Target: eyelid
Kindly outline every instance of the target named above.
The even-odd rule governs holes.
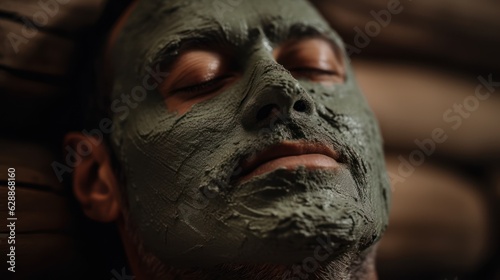
[[[333,69],[325,69],[314,67],[295,67],[297,68],[292,68],[288,70],[291,72],[298,71],[302,71],[307,72],[305,71],[324,73],[322,74],[336,75],[340,75],[339,71],[337,71]]]
[[[303,76],[326,75],[341,77],[343,83],[345,80],[345,72],[343,59],[334,46],[330,41],[320,37],[312,37],[299,40],[299,39],[290,41],[277,49],[275,55],[277,61],[290,71],[300,75],[302,71]]]
[[[169,88],[168,92],[172,93],[177,91],[180,89],[187,88],[206,83],[210,82],[219,77],[217,73],[210,72],[212,73],[190,73],[189,68],[188,71],[184,71],[180,73],[174,78],[173,82],[169,84],[168,88]],[[197,71],[204,71],[202,70],[194,70]]]
[[[227,60],[229,59],[223,57],[220,53],[207,50],[191,50],[181,55],[170,67],[169,75],[160,88],[162,94],[169,95],[184,89],[201,85],[202,84],[210,82],[222,75],[226,75],[228,71]]]
[[[178,88],[176,88],[170,91],[169,95],[174,95],[178,93],[185,92],[191,92],[194,88],[211,86],[212,85],[216,85],[217,82],[220,82],[233,76],[234,75],[227,74],[225,75],[217,76],[214,78],[198,83]]]

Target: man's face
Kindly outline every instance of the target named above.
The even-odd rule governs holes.
[[[131,220],[147,250],[166,263],[201,265],[224,263],[295,263],[315,254],[321,244],[332,257],[365,250],[379,238],[387,223],[388,193],[378,129],[371,112],[357,87],[339,38],[308,3],[303,1],[277,0],[227,1],[140,1],[132,13],[112,50],[114,74],[112,104],[116,128],[112,135],[112,145],[125,174],[127,202]]]

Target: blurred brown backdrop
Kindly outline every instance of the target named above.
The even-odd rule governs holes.
[[[385,141],[387,167],[393,187],[393,201],[390,225],[379,247],[378,264],[380,279],[500,279],[498,239],[500,184],[500,86],[491,81],[500,81],[500,2],[492,0],[357,0],[313,0],[315,4],[345,41],[360,84],[380,123]],[[127,1],[83,0],[0,0],[0,7],[0,167],[0,199],[6,201],[6,169],[11,166],[17,169],[18,198],[17,259],[19,268],[18,279],[81,279],[112,279],[112,268],[120,272],[124,261],[93,251],[105,242],[119,246],[115,235],[98,236],[94,231],[97,226],[81,218],[67,180],[60,182],[50,169],[55,159],[62,162],[61,137],[66,131],[81,128],[85,94],[95,89],[90,75],[99,42]],[[6,227],[0,228],[0,252],[6,252]],[[5,254],[1,254],[0,278],[9,279],[5,267]],[[3,207],[0,211],[2,219],[8,214]]]

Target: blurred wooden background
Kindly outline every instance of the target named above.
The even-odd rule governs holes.
[[[376,20],[372,14],[387,10],[391,0],[314,0],[313,2],[341,35],[347,45],[356,48],[351,57],[359,82],[380,123],[385,141],[387,167],[390,173],[401,176],[401,157],[408,159],[417,148],[415,141],[430,138],[435,128],[442,128],[448,137],[444,143],[437,144],[434,152],[408,176],[402,181],[393,179],[393,203],[389,228],[379,247],[378,263],[380,279],[496,279],[500,279],[498,240],[500,181],[500,87],[454,130],[442,117],[445,112],[475,93],[480,75],[500,82],[500,2],[488,0],[399,1],[400,13],[392,15],[388,24],[372,31],[368,44],[356,44],[357,28],[366,33],[367,24]],[[81,125],[82,97],[92,80],[83,76],[92,65],[96,36],[117,15],[109,16],[117,11],[104,0],[1,0],[0,5],[0,166],[0,200],[6,201],[6,176],[3,170],[13,166],[17,171],[17,213],[18,217],[17,240],[18,279],[88,279],[111,278],[110,267],[101,264],[114,262],[92,250],[115,236],[87,238],[96,226],[83,219],[73,198],[68,180],[59,182],[49,166],[56,160],[63,162],[61,140],[64,133]],[[6,227],[0,230],[0,251],[6,252]],[[6,255],[2,253],[0,278],[9,279],[4,268]],[[3,207],[0,211],[2,220],[7,214]]]

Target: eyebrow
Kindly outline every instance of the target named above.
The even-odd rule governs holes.
[[[284,28],[284,32],[276,32],[276,28],[277,24],[287,24],[281,21],[267,24],[263,24],[263,28],[255,28],[245,30],[245,36],[241,36],[237,31],[232,29],[226,30],[221,29],[219,25],[214,25],[200,29],[193,34],[192,30],[181,30],[175,34],[181,34],[180,38],[165,45],[157,51],[148,56],[149,66],[151,67],[159,63],[170,64],[178,57],[181,52],[194,49],[208,49],[220,46],[235,46],[234,40],[242,39],[242,46],[250,43],[263,33],[273,44],[280,44],[292,39],[298,39],[316,37],[329,41],[336,49],[340,49],[339,43],[330,33],[328,29],[321,29],[316,26],[299,23],[292,24]]]
[[[218,28],[213,28],[208,27],[197,30],[195,34],[191,34],[193,30],[182,30],[176,33],[178,38],[166,44],[160,48],[150,52],[146,57],[147,61],[150,61],[149,66],[151,67],[154,65],[159,63],[172,62],[182,51],[199,48],[207,48],[229,44],[228,34]],[[189,34],[189,35],[182,36],[182,34]]]
[[[310,25],[306,25],[301,23],[297,23],[287,27],[284,32],[276,33],[276,29],[274,24],[265,25],[264,30],[266,37],[270,39],[274,43],[278,44],[291,39],[298,39],[310,37],[327,37],[326,30],[321,29],[316,26]]]
[[[342,56],[343,48],[344,46],[342,41],[339,36],[334,36],[335,32],[331,29],[323,29],[313,25],[296,24],[289,26],[286,36],[282,36],[277,39],[274,43],[281,44],[287,41],[294,40],[299,40],[312,38],[316,38],[321,39],[329,43],[333,48],[335,53],[340,57]],[[265,35],[269,37],[273,35]]]

